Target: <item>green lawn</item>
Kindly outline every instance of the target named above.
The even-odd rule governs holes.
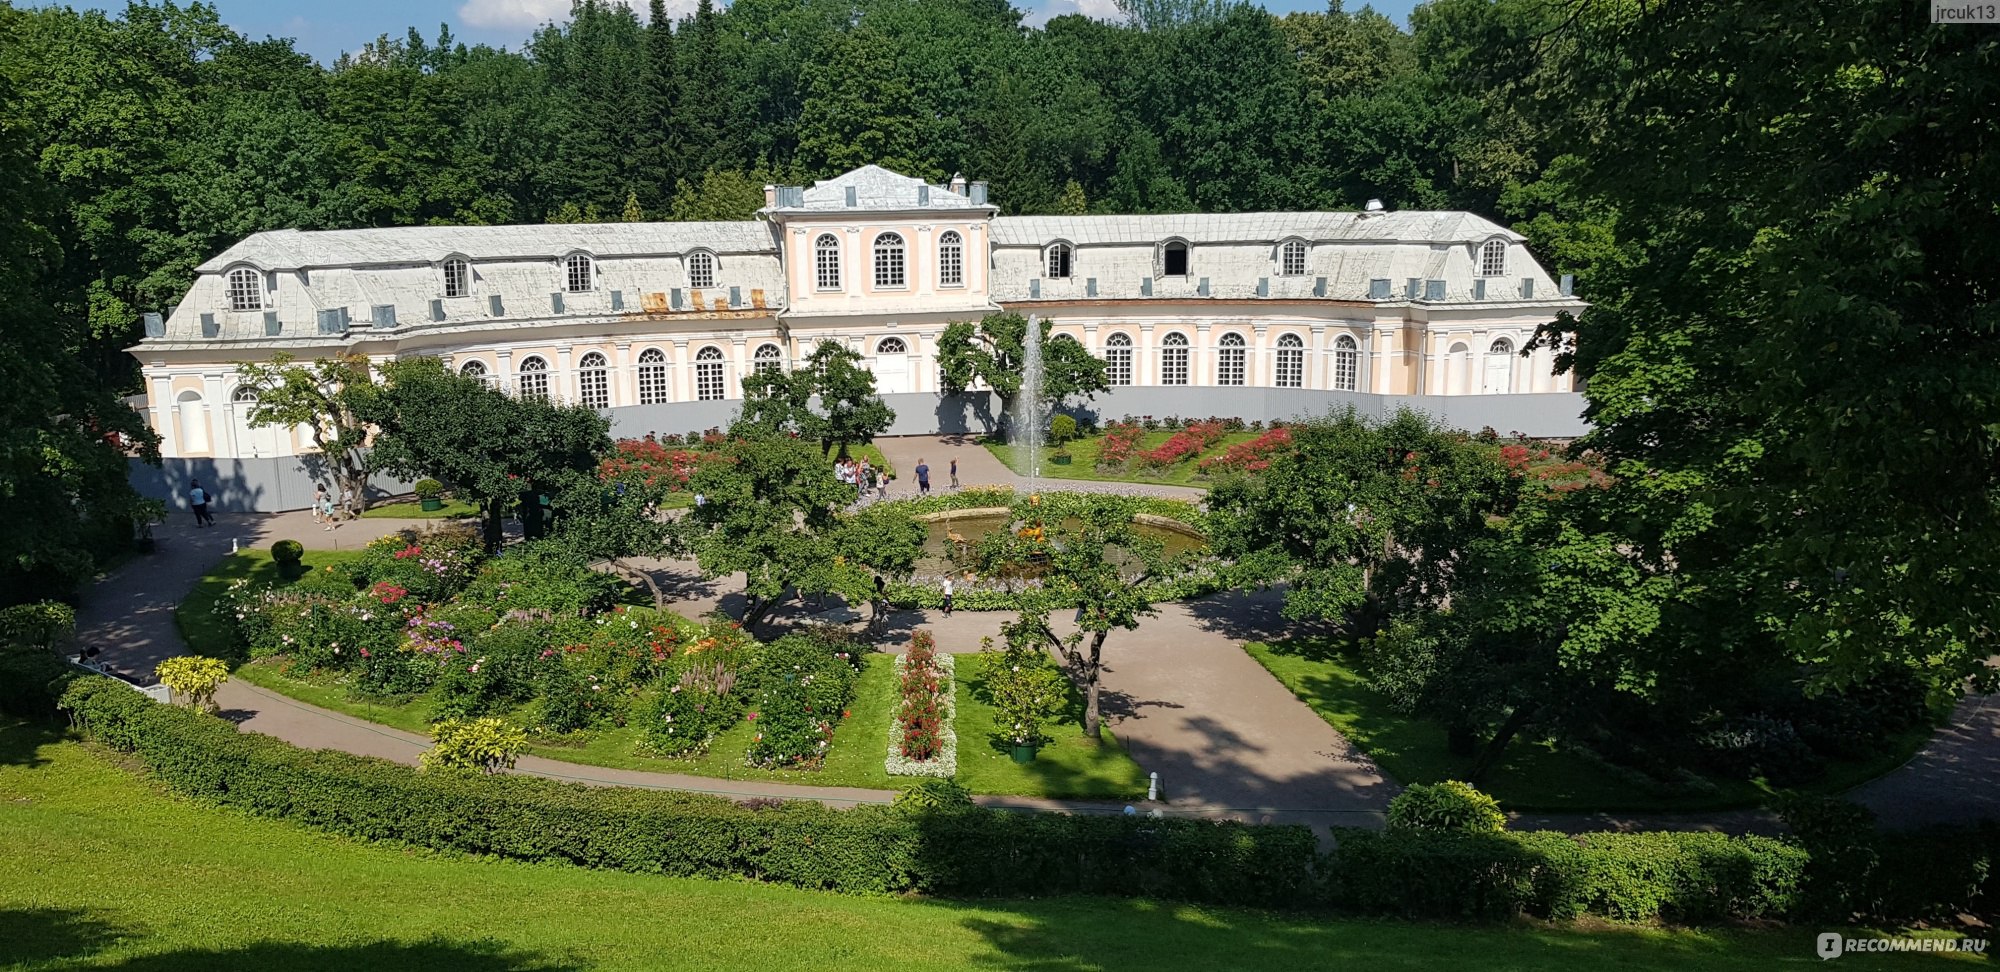
[[[1092,898],[970,902],[836,895],[734,881],[707,881],[477,859],[345,840],[168,796],[77,743],[61,741],[52,731],[0,723],[0,968],[34,972],[105,969],[145,972],[244,970],[299,972],[529,972],[533,970],[874,970],[918,972],[983,968],[1045,972],[1201,970],[1536,970],[1540,972],[1803,969],[1820,966],[1811,946],[1816,928],[1749,932],[1539,926],[1480,927],[1351,920]],[[1839,969],[1939,967],[1936,956],[1843,956]]]
[[[571,762],[624,769],[680,773],[732,780],[767,780],[814,785],[893,789],[910,783],[909,779],[889,776],[883,766],[895,693],[892,655],[868,656],[847,718],[838,727],[821,770],[771,771],[744,765],[743,758],[755,733],[755,725],[745,719],[717,737],[703,756],[666,759],[637,754],[638,732],[629,728],[616,728],[568,737],[531,737],[530,754]],[[1145,775],[1107,729],[1102,746],[1088,744],[1080,732],[1080,708],[1051,730],[1055,738],[1030,765],[1014,764],[1007,752],[990,744],[993,709],[975,695],[983,660],[975,655],[961,658],[956,728],[960,739],[960,780],[976,792],[1006,795],[1122,799],[1144,794]],[[269,659],[240,664],[233,677],[319,707],[410,732],[429,733],[425,701],[392,705],[354,697],[337,677],[287,674],[283,660]],[[176,613],[183,639],[198,653],[230,658],[231,633],[212,609],[215,601],[236,578],[281,582],[268,551],[250,550],[227,557],[198,584]],[[308,551],[304,563],[315,568],[360,555],[360,551]]]
[[[1396,713],[1368,684],[1351,650],[1324,642],[1302,641],[1276,644],[1248,643],[1244,649],[1347,739],[1369,754],[1391,776],[1404,783],[1425,783],[1463,777],[1472,760],[1448,753],[1442,727]],[[1773,791],[1757,782],[1718,780],[1716,792],[1704,794],[1650,793],[1586,757],[1556,749],[1548,743],[1523,740],[1515,742],[1480,787],[1510,809],[1548,811],[1691,811],[1759,805]],[[1931,734],[1921,730],[1894,738],[1874,760],[1829,762],[1827,775],[1806,790],[1835,794],[1904,763]]]
[[[1049,458],[1054,450],[1044,447],[1041,475],[1046,478],[1082,480],[1198,485],[1207,478],[1196,476],[1196,467],[1201,459],[1219,454],[1232,445],[1253,440],[1263,433],[1244,431],[1225,434],[1218,444],[1195,457],[1154,473],[1136,469],[1099,470],[1096,465],[1104,436],[1091,436],[1069,444],[1067,448],[1073,460],[1067,465],[1056,464]],[[986,440],[982,444],[1000,461],[1018,474],[1027,475],[1025,451],[995,440]],[[1139,450],[1152,449],[1166,442],[1174,433],[1165,429],[1143,433],[1139,441]]]
[[[435,519],[474,517],[481,511],[472,503],[457,499],[445,499],[437,511],[422,510],[420,501],[414,501],[380,504],[362,512],[360,517],[367,518]]]

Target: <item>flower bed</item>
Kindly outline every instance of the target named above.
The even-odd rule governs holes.
[[[1289,430],[1282,426],[1275,426],[1252,441],[1231,446],[1221,454],[1198,461],[1197,472],[1206,475],[1214,475],[1226,472],[1258,472],[1267,469],[1273,457],[1291,450],[1293,442]]]
[[[885,772],[893,776],[953,777],[957,768],[957,742],[953,722],[956,714],[955,699],[954,657],[936,652],[934,640],[928,630],[914,632],[909,649],[896,662],[900,699],[890,730]]]
[[[1117,422],[1108,427],[1099,451],[1099,465],[1104,466],[1123,466],[1131,459],[1144,432],[1138,424],[1130,422]]]
[[[1226,424],[1218,419],[1191,423],[1174,434],[1164,443],[1154,449],[1139,453],[1135,458],[1142,467],[1156,469],[1167,467],[1197,456],[1219,442],[1228,430]]]

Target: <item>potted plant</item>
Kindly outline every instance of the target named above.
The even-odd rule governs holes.
[[[981,654],[987,659],[986,682],[994,702],[996,728],[1001,741],[1008,747],[1013,761],[1022,764],[1033,763],[1039,743],[1043,742],[1042,723],[1057,712],[1064,699],[1066,684],[1062,674],[1043,652],[1023,643],[998,651],[989,650]]]
[[[434,479],[428,478],[417,481],[414,487],[414,491],[420,501],[421,510],[428,512],[440,510],[442,505],[443,484]]]
[[[1062,465],[1070,464],[1072,457],[1066,448],[1067,444],[1078,437],[1078,429],[1076,421],[1072,416],[1065,414],[1057,414],[1052,418],[1047,440],[1056,448],[1050,459],[1052,463]]]

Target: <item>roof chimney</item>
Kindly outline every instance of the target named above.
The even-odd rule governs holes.
[[[1366,203],[1364,207],[1365,211],[1378,213],[1384,211],[1382,200],[1370,198]]]
[[[763,187],[765,202],[766,208],[775,208],[777,204],[777,187],[772,184],[767,184]]]
[[[956,194],[963,195],[967,192],[967,185],[966,180],[962,173],[958,173],[953,175],[949,185],[950,191]]]

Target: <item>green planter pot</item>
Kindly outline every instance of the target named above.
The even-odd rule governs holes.
[[[1035,759],[1036,747],[1028,746],[1014,746],[1011,752],[1013,761],[1019,764],[1025,764],[1032,763]]]
[[[1050,457],[1051,464],[1060,465],[1067,465],[1071,464],[1073,456],[1066,454],[1055,454]]]
[[[442,499],[438,497],[425,497],[420,500],[421,510],[428,512],[442,509]]]

